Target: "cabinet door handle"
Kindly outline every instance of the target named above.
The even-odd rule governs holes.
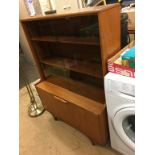
[[[56,96],[54,96],[54,98],[62,102],[67,103],[67,101],[63,99]]]

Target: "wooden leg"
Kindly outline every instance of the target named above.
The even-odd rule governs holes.
[[[92,145],[95,145],[95,143],[92,139],[91,141]]]
[[[58,121],[58,118],[54,116],[53,116],[55,121]]]

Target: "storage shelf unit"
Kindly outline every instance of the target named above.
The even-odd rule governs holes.
[[[110,4],[112,5],[86,8],[70,12],[58,13],[51,15],[31,17],[26,19],[20,19],[29,44],[41,78],[40,82],[36,86],[39,95],[45,108],[53,115],[55,119],[60,119],[76,128],[90,138],[93,143],[105,145],[109,137],[108,132],[105,101],[104,94],[104,86],[103,84],[104,76],[107,72],[106,61],[120,49],[120,8],[119,4]]]

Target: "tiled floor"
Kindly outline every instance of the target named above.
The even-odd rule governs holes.
[[[106,147],[99,146],[97,145],[93,146],[88,138],[77,130],[68,125],[61,121],[54,121],[53,116],[49,113],[46,111],[41,115],[37,117],[33,118],[29,117],[27,112],[29,103],[30,103],[30,100],[25,87],[23,87],[20,91],[20,113],[19,111],[20,117],[20,155],[117,155],[117,153],[112,150],[111,149],[108,144]]]

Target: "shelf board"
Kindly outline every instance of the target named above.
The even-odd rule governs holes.
[[[56,37],[52,36],[54,37],[50,36],[43,36],[39,37],[34,37],[30,40],[37,41],[51,42],[66,43],[71,44],[75,44],[90,45],[100,45],[99,42],[100,41],[96,38],[90,38],[74,37],[62,36]]]
[[[52,84],[62,88],[69,91],[74,92],[74,93],[79,95],[90,99],[100,103],[104,104],[104,89],[102,88],[97,87],[92,85],[81,82],[77,80],[74,80],[70,78],[60,77],[62,76],[51,75],[53,76],[48,77],[46,80],[47,82],[52,83]]]
[[[63,69],[67,69],[73,71],[81,73],[92,76],[96,77],[101,78],[103,77],[102,72],[102,68],[100,64],[94,63],[87,61],[77,60],[61,57],[53,57],[53,58],[41,60],[41,64],[42,63],[52,66],[58,67]]]

